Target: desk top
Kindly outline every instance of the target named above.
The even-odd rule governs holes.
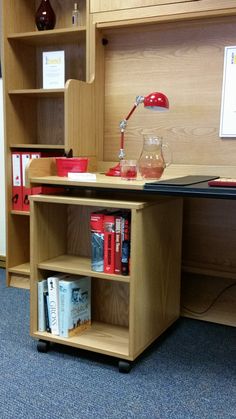
[[[55,165],[52,158],[44,158],[31,160],[26,176],[29,184],[35,184],[58,185],[72,187],[100,188],[114,190],[141,191],[149,193],[156,193],[162,195],[169,195],[199,197],[215,198],[236,199],[236,187],[210,187],[207,182],[203,182],[190,185],[182,186],[176,185],[172,186],[161,184],[162,181],[189,175],[202,175],[220,177],[236,177],[236,166],[216,166],[194,165],[177,165],[173,164],[166,169],[159,182],[154,184],[153,180],[147,181],[140,179],[129,181],[123,180],[119,177],[111,177],[107,176],[101,171],[96,173],[96,181],[77,181],[71,180],[66,177],[61,177],[55,176]]]

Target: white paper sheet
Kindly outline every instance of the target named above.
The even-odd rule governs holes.
[[[43,52],[43,89],[55,89],[64,88],[65,84],[65,51],[50,51],[48,52]]]
[[[236,46],[229,46],[225,48],[223,81],[222,92],[221,112],[220,129],[219,137],[236,137]]]

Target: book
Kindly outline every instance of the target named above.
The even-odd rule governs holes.
[[[49,314],[49,298],[48,291],[47,291],[43,293],[44,303],[45,317],[46,327],[46,331],[50,333],[51,333],[50,317]]]
[[[103,227],[104,219],[104,213],[99,211],[91,213],[90,218],[91,243],[91,269],[94,271],[99,272],[103,272],[104,268],[104,225]]]
[[[208,185],[210,186],[225,187],[236,187],[236,179],[234,178],[222,178],[224,177],[208,181]]]
[[[115,249],[114,266],[114,270],[115,274],[120,274],[121,272],[121,245],[122,247],[121,238],[121,231],[122,221],[122,217],[121,213],[116,215],[115,216]]]
[[[122,217],[121,232],[121,241],[122,245],[121,250],[121,271],[122,275],[129,275],[130,267],[130,219],[131,215],[130,212],[124,212]]]
[[[51,276],[47,278],[48,290],[48,302],[49,322],[51,330],[51,333],[55,335],[59,335],[59,279],[61,278],[61,274],[57,276]]]
[[[22,176],[21,157],[21,153],[19,152],[13,151],[11,156],[12,160],[12,209],[21,211],[22,210],[23,202],[23,195]]]
[[[91,278],[89,277],[68,276],[68,277],[59,281],[59,301],[60,311],[59,318],[60,332],[60,336],[65,337],[69,337],[79,333],[88,328],[91,324]]]
[[[45,306],[45,298],[44,296],[48,289],[47,280],[45,279],[38,282],[38,331],[42,332],[46,331],[46,325]]]
[[[115,257],[115,215],[113,214],[105,214],[104,217],[104,272],[109,273],[114,273]]]

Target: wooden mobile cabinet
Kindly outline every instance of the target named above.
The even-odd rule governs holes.
[[[91,122],[93,105],[93,83],[88,83],[89,77],[88,35],[89,5],[88,0],[80,0],[79,5],[81,16],[81,25],[75,28],[71,24],[71,17],[73,2],[66,0],[50,0],[56,15],[56,25],[53,30],[43,31],[38,31],[35,24],[35,13],[39,5],[40,0],[22,0],[16,1],[2,0],[3,42],[3,61],[5,122],[6,188],[7,198],[6,202],[7,246],[7,285],[22,287],[29,287],[29,278],[30,274],[29,263],[30,258],[29,245],[29,213],[21,211],[12,211],[12,180],[11,155],[12,151],[40,151],[46,153],[56,153],[62,155],[72,150],[74,156],[88,156],[93,158],[95,154],[94,128]],[[48,90],[42,89],[42,51],[65,50],[65,87],[61,89]]]
[[[132,197],[132,192],[128,199],[108,199],[95,194],[88,196],[52,196],[40,195],[31,197],[31,284],[30,288],[31,302],[31,336],[38,340],[38,351],[46,351],[51,341],[120,358],[119,369],[127,371],[132,361],[179,317],[180,305],[180,279],[182,216],[182,198],[150,200],[142,201]],[[37,306],[37,282],[53,273],[66,273],[92,277],[92,327],[74,337],[66,338],[38,331]],[[130,276],[125,276],[91,271],[89,221],[91,211],[98,209],[127,209],[131,211],[131,255]]]

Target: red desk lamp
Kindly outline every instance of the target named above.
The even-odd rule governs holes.
[[[131,110],[125,119],[120,122],[120,131],[121,135],[120,140],[120,148],[118,158],[119,156],[120,161],[124,159],[125,155],[124,146],[124,134],[127,124],[127,122],[139,104],[143,103],[145,108],[156,111],[165,111],[169,109],[169,102],[167,97],[162,93],[158,92],[154,92],[145,97],[141,96],[137,96],[134,104]],[[109,176],[120,176],[120,162],[114,167],[109,169],[106,175]]]

